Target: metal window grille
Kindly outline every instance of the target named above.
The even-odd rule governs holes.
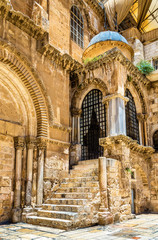
[[[158,59],[154,59],[153,61],[153,65],[155,70],[158,70]]]
[[[84,25],[83,18],[79,10],[76,6],[72,6],[71,11],[71,39],[75,42],[82,48],[84,47],[84,39],[83,41],[84,35]]]
[[[138,144],[140,142],[139,137],[139,125],[137,117],[136,109],[134,100],[129,90],[127,88],[126,93],[126,97],[130,98],[129,99],[129,100],[126,106],[126,126],[127,136],[131,137],[133,140],[137,140]]]
[[[103,147],[99,146],[99,138],[107,136],[106,135],[106,116],[105,107],[103,103],[102,105],[102,94],[100,90],[95,89],[91,91],[90,91],[84,99],[82,105],[82,112],[80,122],[80,127],[81,147],[81,160],[96,159],[101,156],[103,156]]]
[[[153,138],[153,142],[154,148],[156,151],[157,153],[158,149],[158,130],[154,133]]]

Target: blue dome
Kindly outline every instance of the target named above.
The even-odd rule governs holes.
[[[94,44],[99,42],[106,41],[110,41],[108,40],[115,41],[120,41],[125,43],[128,44],[127,40],[120,34],[118,32],[110,31],[103,31],[105,32],[101,32],[92,38],[88,46],[89,47]]]

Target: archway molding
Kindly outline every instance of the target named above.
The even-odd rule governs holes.
[[[81,109],[82,103],[85,97],[88,93],[90,91],[93,89],[97,89],[101,91],[103,95],[103,97],[106,96],[106,95],[108,91],[106,84],[100,79],[94,78],[91,78],[84,80],[78,87],[74,94],[72,98],[72,105],[71,103],[72,109]]]
[[[127,82],[127,84],[125,90],[126,92],[126,88],[127,90],[128,88],[131,93],[134,99],[134,100],[136,107],[137,113],[141,113],[146,114],[147,112],[147,106],[146,104],[144,95],[140,87],[137,82],[133,81],[131,82]]]
[[[0,92],[1,114],[1,118],[2,122],[6,122],[6,124],[3,129],[1,129],[3,133],[4,130],[7,135],[7,133],[12,136],[17,136],[18,133],[21,136],[29,135],[32,136],[37,136],[37,124],[36,113],[32,98],[31,97],[27,89],[19,77],[9,66],[4,63],[0,62]],[[11,123],[10,124],[9,130],[7,127],[7,123]],[[11,128],[10,129],[12,123],[12,131]]]
[[[31,66],[31,65],[22,54],[17,51],[14,46],[11,46],[6,43],[2,41],[0,41],[0,61],[5,64],[9,66],[19,77],[25,86],[29,93],[33,102],[35,108],[37,120],[37,136],[40,137],[48,137],[48,129],[49,123],[52,124],[53,120],[53,113],[52,106],[50,102],[49,97],[47,94],[46,89],[43,83],[40,79],[35,71]]]

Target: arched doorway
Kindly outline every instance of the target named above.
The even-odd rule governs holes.
[[[81,149],[81,160],[97,159],[98,157],[103,155],[103,149],[99,144],[99,138],[107,136],[106,135],[106,115],[105,106],[102,102],[102,93],[101,91],[97,89],[92,89],[86,96],[83,101],[82,106],[82,112],[80,122],[80,129]]]

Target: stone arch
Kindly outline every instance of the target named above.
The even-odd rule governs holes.
[[[95,89],[99,89],[102,93],[104,98],[106,95],[108,91],[106,84],[100,79],[93,78],[89,78],[89,79],[84,80],[78,87],[74,94],[72,98],[72,103],[71,105],[72,109],[81,109],[82,103],[84,98],[87,94],[90,91],[95,88]]]
[[[10,46],[3,42],[0,42],[0,62],[1,62],[9,66],[9,68],[13,70],[21,80],[25,86],[29,93],[33,102],[35,108],[37,119],[37,136],[40,137],[47,137],[48,135],[48,125],[50,121],[50,124],[53,120],[53,113],[49,98],[47,95],[46,90],[43,83],[38,77],[34,70],[25,58],[18,52],[17,52],[15,48]]]
[[[141,113],[145,114],[147,113],[147,109],[145,101],[145,98],[143,93],[140,87],[136,81],[131,81],[133,82],[127,82],[127,83],[126,87],[125,92],[128,88],[131,93],[134,99],[136,107],[137,113]]]
[[[1,122],[2,125],[1,130],[4,134],[8,135],[13,136],[13,137],[18,135],[23,136],[28,135],[33,136],[37,136],[37,122],[35,108],[32,100],[30,95],[28,91],[21,80],[13,70],[8,66],[4,63],[0,62],[0,98],[1,108],[0,112]],[[5,123],[5,125],[2,124]]]

